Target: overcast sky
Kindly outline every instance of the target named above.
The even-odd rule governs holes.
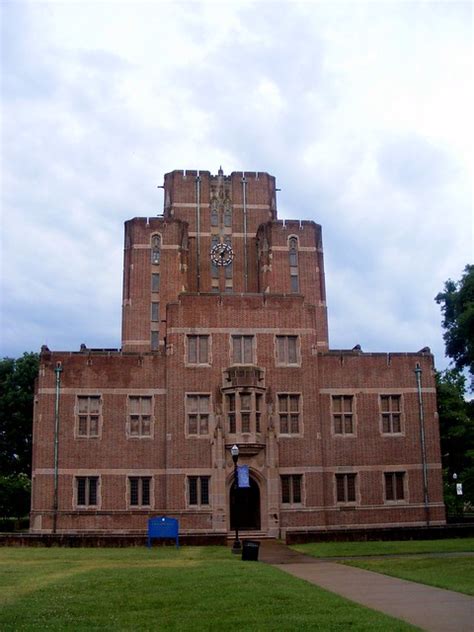
[[[415,351],[430,345],[439,368],[445,367],[440,310],[434,299],[448,278],[459,279],[466,264],[473,262],[472,190],[473,143],[472,2],[185,2],[3,2],[1,44],[2,146],[2,314],[0,355],[16,356],[47,344],[52,350],[78,350],[82,342],[93,347],[120,347],[123,222],[131,217],[161,214],[163,173],[176,169],[267,171],[277,177],[279,218],[312,219],[323,226],[331,348],[350,348],[359,343],[365,351]]]

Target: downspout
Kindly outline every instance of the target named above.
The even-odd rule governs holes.
[[[242,186],[243,208],[243,219],[244,241],[244,291],[247,292],[248,290],[248,250],[247,217],[246,188],[247,182],[245,176],[245,172],[243,172],[242,177]]]
[[[196,178],[196,228],[197,262],[197,292],[200,293],[200,192],[201,194],[200,187],[201,179],[198,170]]]
[[[422,395],[421,378],[422,370],[418,362],[414,371],[416,376],[418,397],[419,411],[420,433],[422,458],[423,478],[424,505],[425,509],[426,523],[428,527],[430,524],[429,494],[428,489],[427,463],[426,454],[425,431],[424,424],[424,412]]]
[[[54,370],[56,377],[55,417],[54,440],[54,488],[53,511],[53,532],[55,535],[57,528],[58,498],[58,467],[59,445],[59,421],[60,423],[59,411],[61,378],[62,367],[61,362],[58,362]]]

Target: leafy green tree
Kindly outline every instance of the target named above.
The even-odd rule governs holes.
[[[24,473],[29,476],[31,471],[31,454],[34,384],[38,373],[39,357],[37,353],[25,353],[22,357],[17,359],[5,358],[0,361],[0,475],[9,475]]]
[[[0,475],[0,517],[22,518],[28,514],[30,506],[31,482],[28,476],[24,472],[16,475],[6,476]]]
[[[442,325],[445,331],[443,336],[445,343],[446,355],[452,359],[455,367],[460,370],[468,369],[471,377],[471,389],[474,389],[474,265],[466,265],[461,281],[455,282],[450,279],[445,283],[444,291],[439,293],[434,300],[440,305],[443,316]]]
[[[445,500],[449,513],[460,513],[462,509],[462,503],[474,506],[474,407],[471,402],[465,401],[466,387],[466,378],[459,370],[453,369],[437,374],[437,391],[441,444],[441,450],[443,457],[443,468],[445,495]],[[456,495],[455,486],[456,481],[463,484],[463,494],[462,499]],[[456,474],[458,478],[454,481],[453,474]]]

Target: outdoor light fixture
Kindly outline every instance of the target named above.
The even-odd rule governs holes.
[[[238,524],[238,510],[237,512],[238,505],[237,501],[238,485],[238,470],[237,466],[239,454],[239,448],[235,443],[231,448],[231,452],[232,458],[234,465],[234,495],[235,509],[234,513],[235,529],[235,539],[232,548],[232,553],[237,554],[241,553],[242,548],[241,543],[239,539]]]

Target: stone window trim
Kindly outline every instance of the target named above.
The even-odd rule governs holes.
[[[197,510],[202,509],[209,510],[211,507],[211,476],[206,474],[207,475],[190,475],[186,477],[185,482],[186,488],[185,493],[186,505],[188,509]]]
[[[149,440],[154,438],[154,424],[155,426],[154,409],[155,403],[153,395],[140,395],[142,396],[129,395],[127,398],[126,438],[132,440]]]
[[[150,237],[150,261],[153,266],[159,266],[161,262],[161,251],[163,243],[162,234],[155,231]]]
[[[184,365],[187,367],[198,367],[209,368],[212,364],[212,335],[203,333],[195,334],[191,334],[184,335]],[[207,338],[207,362],[200,362],[201,358],[200,355],[203,350],[201,347],[201,339]],[[196,342],[196,347],[197,361],[193,362],[190,357],[191,347],[190,349],[191,338],[197,339]]]
[[[98,475],[90,475],[86,476],[78,475],[72,477],[73,493],[73,505],[74,509],[82,511],[96,511],[100,509],[102,504],[101,486],[101,476],[97,474]]]
[[[209,439],[211,432],[211,424],[213,419],[212,408],[212,397],[210,392],[193,392],[185,392],[185,437],[196,439]],[[190,431],[190,426],[196,422],[196,432]],[[197,400],[195,410],[193,410],[193,399]],[[205,423],[204,417],[207,417],[207,423]],[[207,397],[207,407],[205,400]],[[196,417],[195,421],[191,417]],[[205,426],[203,431],[203,426]]]
[[[305,505],[305,496],[304,475],[299,473],[292,474],[280,474],[280,497],[281,505],[285,507],[301,507]]]
[[[300,289],[299,272],[299,237],[293,234],[288,236],[287,242],[288,244],[289,266],[290,272],[290,293],[299,293]]]
[[[385,504],[392,505],[408,504],[408,475],[406,469],[392,469],[389,471],[385,471],[382,473],[383,495],[383,500]]]
[[[303,397],[301,392],[276,392],[276,400],[278,423],[278,436],[283,438],[288,437],[302,437],[304,433],[303,430]],[[295,428],[297,425],[297,431]]]
[[[100,440],[102,436],[103,414],[102,416],[103,404],[102,395],[97,393],[88,395],[76,395],[74,409],[74,438],[80,440]],[[97,400],[98,407],[97,411],[93,408],[94,404],[92,400]]]
[[[282,335],[278,334],[274,336],[274,348],[275,366],[280,367],[301,367],[301,347],[300,342],[301,340],[299,335]]]
[[[138,474],[133,473],[126,476],[126,506],[128,510],[154,509],[154,497],[155,493],[154,476],[142,473]],[[135,493],[137,497],[134,499]],[[143,501],[148,500],[148,503]]]
[[[385,437],[392,436],[404,436],[405,434],[404,402],[402,394],[389,394],[381,393],[378,398],[379,409],[380,429],[381,435]]]
[[[230,365],[257,365],[257,337],[253,334],[231,334],[229,338],[230,356]]]
[[[337,472],[334,476],[334,494],[335,504],[338,506],[355,506],[360,504],[359,489],[359,479],[358,472]]]
[[[349,393],[347,394],[334,394],[330,396],[331,431],[332,437],[343,438],[353,438],[357,437],[357,400],[354,394]]]

